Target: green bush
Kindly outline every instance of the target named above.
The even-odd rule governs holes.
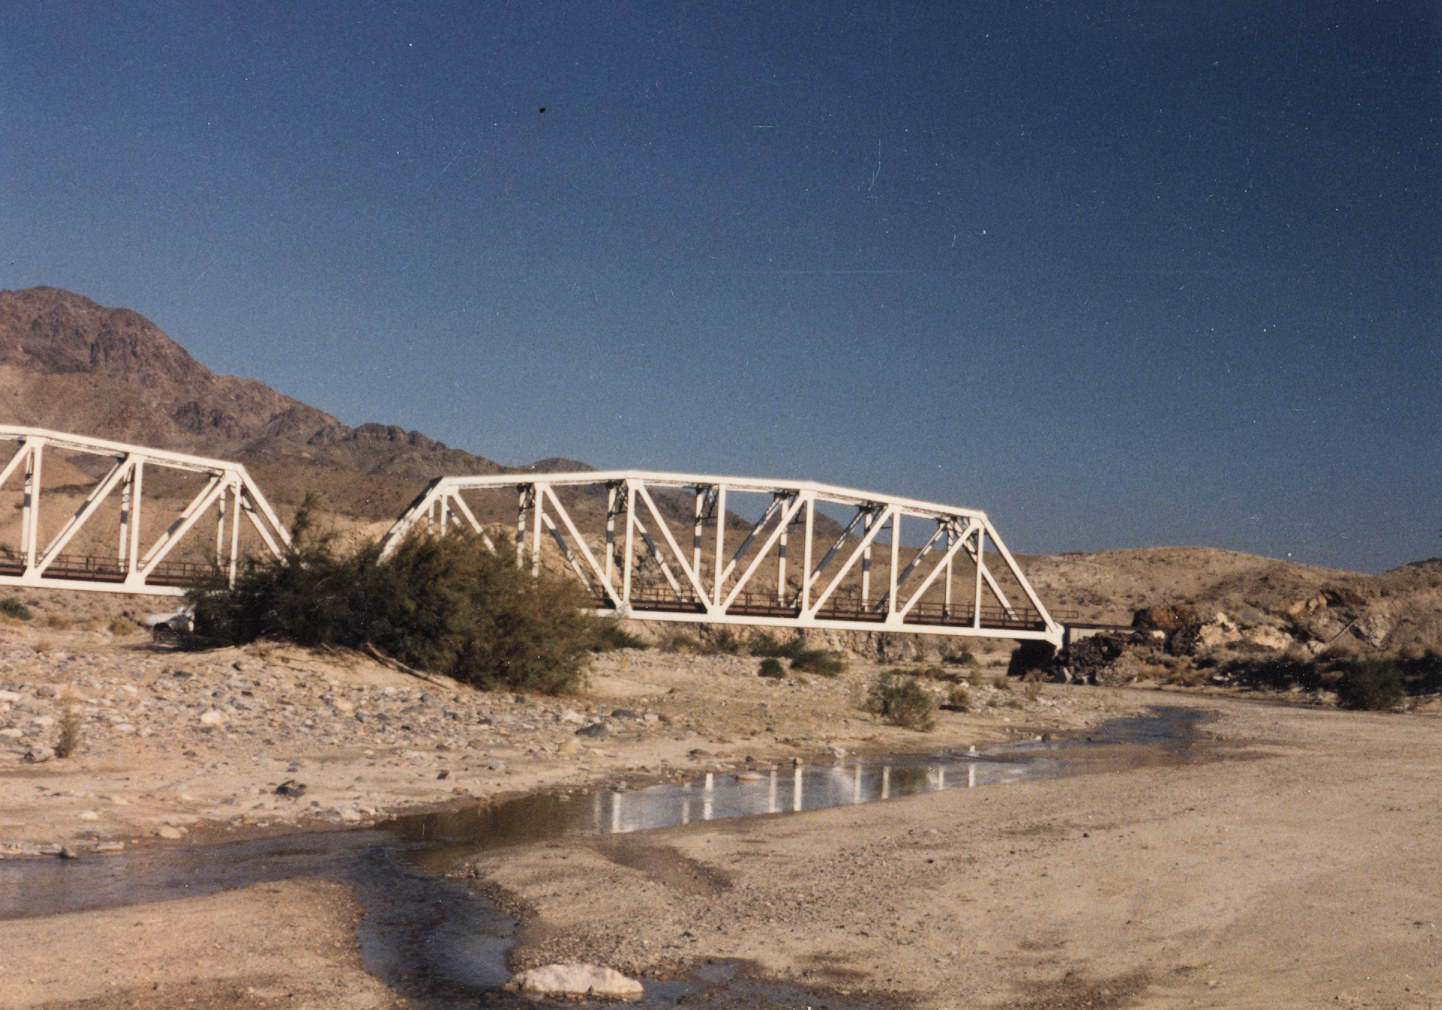
[[[796,654],[791,660],[791,670],[800,673],[813,673],[821,676],[832,677],[838,676],[845,668],[844,661],[825,650],[805,650]]]
[[[1365,710],[1393,709],[1403,701],[1405,694],[1401,667],[1393,660],[1358,660],[1343,666],[1337,686],[1338,702],[1342,708]]]
[[[578,587],[519,567],[509,546],[493,553],[475,536],[454,531],[435,537],[420,532],[405,539],[387,560],[380,562],[378,545],[370,542],[349,553],[337,553],[330,538],[310,536],[304,508],[296,523],[295,545],[279,559],[248,565],[233,587],[218,587],[192,594],[197,638],[200,643],[236,644],[264,637],[284,638],[306,646],[370,647],[406,664],[487,689],[504,688],[560,693],[577,689],[583,682],[589,647],[600,637],[595,619],[583,611]]]
[[[921,731],[928,731],[935,727],[936,703],[913,677],[906,676],[895,670],[889,670],[879,674],[871,686],[867,700],[867,708],[893,724]]]
[[[761,661],[758,675],[765,678],[778,679],[783,679],[786,675],[785,670],[780,660],[774,657],[766,657]]]
[[[11,596],[0,600],[0,614],[12,618],[23,621],[30,621],[33,615],[29,608],[18,598]]]
[[[793,660],[805,650],[805,641],[801,636],[797,635],[784,642],[778,642],[767,632],[758,632],[752,636],[748,644],[748,652],[755,657],[770,657]]]

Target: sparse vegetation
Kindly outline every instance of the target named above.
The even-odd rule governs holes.
[[[941,663],[947,665],[969,666],[975,664],[976,660],[974,654],[964,646],[959,646],[941,651],[939,658]]]
[[[293,547],[277,560],[250,564],[233,587],[218,587],[192,594],[198,643],[237,644],[267,637],[287,639],[306,646],[327,645],[376,650],[407,665],[488,689],[509,688],[564,694],[582,685],[589,647],[597,640],[596,620],[583,612],[578,590],[569,583],[520,569],[508,548],[493,553],[476,537],[460,532],[408,537],[384,563],[379,561],[379,547],[371,541],[350,552],[336,551],[332,538],[313,533],[305,507],[297,518]]]
[[[867,696],[867,708],[893,724],[920,731],[929,731],[935,727],[936,704],[931,696],[914,678],[896,670],[888,670],[878,674]]]
[[[648,642],[623,628],[616,618],[603,618],[597,620],[595,625],[596,629],[591,648],[593,652],[607,652],[623,649],[647,648]]]
[[[673,630],[662,635],[658,642],[658,648],[662,651],[671,653],[692,655],[703,654],[707,651],[699,637],[687,631],[677,631]]]
[[[55,757],[62,759],[69,757],[78,751],[82,738],[82,721],[73,699],[67,699],[60,720],[60,734],[54,747]]]
[[[972,706],[972,699],[970,691],[966,686],[959,684],[951,689],[948,695],[947,707],[955,711],[964,712],[970,711]]]
[[[807,649],[805,641],[799,634],[783,642],[779,642],[768,632],[758,632],[750,638],[747,648],[750,655],[760,658],[769,657],[792,660]]]
[[[1397,662],[1390,660],[1359,660],[1346,664],[1341,670],[1337,685],[1338,703],[1343,708],[1366,710],[1382,710],[1396,708],[1405,699],[1405,691],[1402,668]]]
[[[29,608],[17,597],[11,596],[0,599],[0,615],[21,621],[30,621],[33,615]]]
[[[763,678],[782,679],[786,676],[786,672],[780,660],[774,657],[767,657],[761,660],[758,675]]]
[[[800,673],[811,673],[827,677],[837,677],[845,668],[844,660],[825,650],[813,649],[800,651],[791,660],[791,670]]]

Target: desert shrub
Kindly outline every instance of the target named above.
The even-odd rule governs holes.
[[[957,683],[963,678],[958,671],[948,670],[938,665],[928,665],[918,671],[917,676],[927,679],[940,682]]]
[[[840,658],[825,650],[814,649],[800,651],[791,660],[791,670],[800,673],[811,673],[828,677],[835,677],[845,669],[845,664]]]
[[[767,632],[758,632],[751,637],[747,646],[749,654],[759,658],[766,657],[793,660],[801,653],[806,651],[805,641],[801,636],[797,635],[783,642],[779,642]]]
[[[947,665],[971,665],[976,661],[973,653],[965,647],[957,647],[955,648],[942,650],[939,657],[941,663]]]
[[[592,652],[607,652],[623,649],[639,649],[648,647],[646,640],[624,629],[616,618],[601,618],[595,622],[595,632],[591,647]]]
[[[40,624],[47,628],[58,630],[68,630],[72,628],[75,622],[70,618],[63,615],[55,614],[47,614],[42,617]]]
[[[921,731],[928,731],[935,727],[936,703],[913,677],[907,676],[896,670],[888,670],[878,674],[870,689],[867,699],[867,708],[893,724]]]
[[[955,711],[966,712],[971,710],[972,700],[970,692],[966,686],[958,684],[951,689],[948,695],[947,706]]]
[[[730,627],[722,627],[710,637],[709,650],[717,654],[728,655],[737,655],[742,651],[743,645]]]
[[[114,618],[107,622],[105,627],[112,635],[119,636],[125,636],[133,634],[140,630],[139,626],[133,621],[125,618]]]
[[[0,600],[0,614],[21,621],[28,621],[32,619],[33,615],[29,608],[17,597],[10,596]]]
[[[786,676],[786,672],[780,660],[774,657],[767,657],[761,660],[758,676],[766,678],[777,679],[781,679]]]
[[[1023,692],[1027,701],[1033,702],[1037,701],[1041,693],[1041,684],[1037,681],[1028,681],[1024,686]]]
[[[688,631],[672,630],[662,635],[658,643],[658,648],[665,652],[690,655],[701,654],[707,651],[700,638]]]
[[[66,704],[60,720],[60,732],[59,737],[54,747],[55,756],[62,759],[66,758],[77,752],[81,743],[82,735],[82,721],[73,701]]]
[[[1405,696],[1402,669],[1394,660],[1360,660],[1346,664],[1341,670],[1337,685],[1338,703],[1342,708],[1367,710],[1391,709],[1400,704]]]
[[[198,643],[238,644],[266,637],[287,639],[306,646],[371,647],[403,663],[487,689],[506,688],[558,693],[576,689],[583,683],[587,651],[598,636],[595,619],[583,611],[579,588],[555,577],[537,576],[518,566],[509,544],[494,553],[478,537],[458,531],[432,537],[419,532],[405,539],[384,563],[373,541],[349,552],[337,552],[329,538],[307,536],[308,527],[298,519],[294,546],[278,559],[250,564],[232,587],[219,586],[192,594]]]

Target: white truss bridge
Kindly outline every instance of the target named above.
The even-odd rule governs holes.
[[[986,515],[979,511],[816,483],[639,471],[442,477],[433,481],[382,540],[383,556],[413,530],[469,529],[494,546],[492,531],[513,528],[518,563],[540,570],[543,562],[574,573],[600,612],[642,620],[807,629],[859,630],[1044,640],[1060,646],[1064,633],[1033,589]],[[216,578],[232,580],[246,556],[279,555],[290,538],[256,484],[240,464],[42,429],[0,426],[0,585],[174,595]]]
[[[878,631],[1043,640],[1060,647],[1064,630],[1048,612],[986,515],[979,511],[815,483],[638,471],[607,472],[445,477],[435,479],[382,539],[383,556],[413,530],[469,529],[494,545],[480,515],[494,516],[503,508],[513,516],[518,561],[539,570],[545,552],[575,573],[601,612],[634,619],[713,624]],[[744,498],[760,516],[746,522],[731,509]]]
[[[11,501],[15,507],[0,511],[0,585],[182,596],[188,588],[218,577],[234,580],[239,560],[252,553],[278,554],[290,539],[243,465],[41,429],[4,426],[0,432],[0,502]],[[13,444],[13,452],[5,459],[5,443]]]

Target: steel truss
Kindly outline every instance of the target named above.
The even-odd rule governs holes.
[[[92,590],[160,595],[183,595],[187,588],[221,574],[234,580],[240,555],[243,518],[265,549],[275,556],[289,543],[288,535],[243,465],[41,429],[0,426],[0,442],[18,442],[18,448],[0,470],[0,494],[22,474],[19,533],[7,526],[0,534],[0,585]],[[66,467],[68,481],[91,470],[106,471],[48,540],[41,505],[55,500],[44,516],[63,516],[68,506],[61,496],[68,492],[73,502],[74,483],[47,489],[43,483],[47,450],[87,464],[84,468]],[[183,485],[189,501],[176,513],[169,501],[143,497],[147,473],[170,471],[162,480],[171,492]],[[186,539],[200,523],[208,529],[213,508],[214,551]],[[96,539],[110,536],[114,549],[95,550]],[[191,493],[188,484],[203,483],[198,493]],[[83,541],[93,546],[76,550]],[[109,523],[110,534],[99,531]]]
[[[495,546],[464,494],[513,492],[517,559],[538,571],[546,538],[595,600],[597,611],[638,619],[716,624],[899,632],[1044,640],[1060,647],[1063,631],[1048,612],[983,512],[815,483],[638,471],[613,471],[557,474],[444,477],[435,479],[381,541],[384,557],[412,530],[470,529]],[[762,514],[742,533],[727,503],[743,493],[769,499]],[[829,545],[816,543],[817,518],[837,511],[850,516]],[[800,535],[800,569],[787,557],[793,532]],[[881,571],[873,572],[873,554],[882,554]],[[689,552],[680,542],[690,533]]]

